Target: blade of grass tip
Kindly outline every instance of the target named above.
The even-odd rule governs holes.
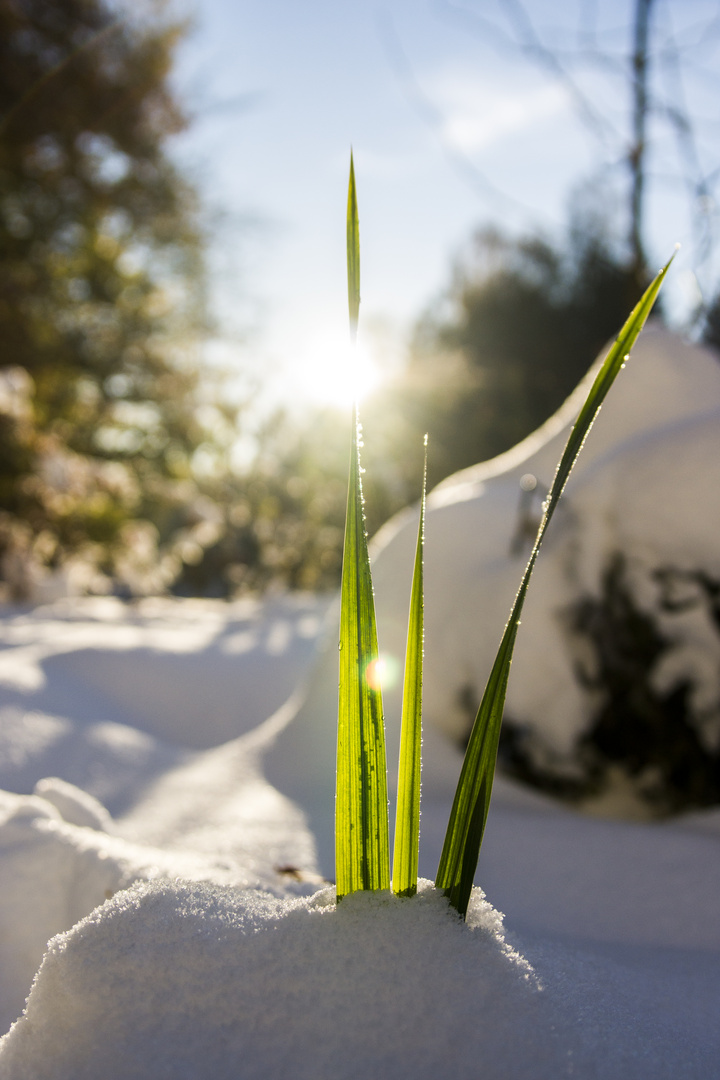
[[[594,419],[612,384],[627,360],[631,349],[651,310],[674,254],[648,288],[626,322],[603,364],[584,403],[570,434],[545,505],[542,521],[489,678],[471,734],[455,796],[435,883],[444,890],[462,917],[466,915],[490,803],[502,717],[511,661],[522,610],[530,579],[543,538],[569,476]]]
[[[355,403],[343,560],[341,594],[339,689],[336,789],[336,872],[337,900],[356,890],[390,889],[387,779],[382,701],[378,680],[378,651],[374,603],[368,549],[364,521],[360,459],[361,433],[357,407]],[[355,338],[359,308],[359,233],[354,171],[351,157],[347,229],[348,292],[351,337]]]
[[[424,625],[424,604],[423,561],[427,471],[427,438],[426,434],[422,492],[417,543],[411,594],[406,653],[400,742],[399,773],[392,875],[392,888],[397,895],[407,897],[415,895],[417,887],[419,840],[421,764],[421,731]]]
[[[350,329],[351,341],[356,342],[360,301],[360,264],[359,221],[353,155],[351,150],[348,194],[347,217],[347,265],[348,299]]]

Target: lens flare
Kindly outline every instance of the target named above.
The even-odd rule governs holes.
[[[394,657],[387,654],[382,654],[375,660],[369,663],[365,672],[365,677],[368,684],[373,690],[389,690],[397,684],[400,672],[400,662]]]

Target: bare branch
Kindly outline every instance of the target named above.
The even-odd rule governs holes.
[[[501,191],[469,157],[456,147],[449,145],[444,131],[445,118],[442,112],[422,89],[400,41],[391,17],[383,12],[378,12],[376,20],[379,35],[389,61],[405,89],[409,101],[424,123],[436,134],[444,154],[453,169],[472,190],[483,199],[489,200],[502,210],[519,213],[529,219],[537,220],[537,213],[525,204]]]
[[[490,21],[450,0],[441,0],[439,7],[447,12],[460,17],[486,40],[490,33],[506,47],[518,49],[550,73],[566,88],[582,121],[607,150],[608,140],[619,141],[620,135],[606,117],[594,107],[589,97],[584,93],[560,59],[559,51],[545,46],[520,0],[504,0],[503,11],[507,12],[514,26],[514,34],[506,34]]]

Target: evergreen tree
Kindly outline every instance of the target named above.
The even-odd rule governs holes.
[[[166,153],[167,138],[182,129],[186,121],[168,85],[168,75],[181,27],[154,20],[122,22],[103,0],[0,0],[0,370],[0,448],[3,454],[0,543],[8,557],[43,538],[36,558],[56,561],[90,543],[100,544],[106,568],[129,520],[151,520],[164,533],[179,523],[173,485],[190,482],[192,453],[205,436],[197,418],[197,375],[191,353],[202,313],[202,260],[196,198]]]
[[[616,333],[639,295],[632,269],[617,260],[594,229],[572,227],[566,248],[556,248],[539,238],[510,239],[491,229],[476,235],[469,255],[456,269],[448,291],[417,325],[408,368],[387,406],[395,411],[397,437],[407,446],[420,446],[423,432],[429,431],[431,448],[429,478],[431,484],[461,468],[483,461],[512,447],[553,414],[578,383],[603,346]]]

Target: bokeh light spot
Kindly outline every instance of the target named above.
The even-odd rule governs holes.
[[[400,676],[400,663],[395,657],[388,654],[382,654],[375,660],[370,662],[366,668],[365,675],[368,685],[373,689],[380,690],[389,690],[397,684]]]

